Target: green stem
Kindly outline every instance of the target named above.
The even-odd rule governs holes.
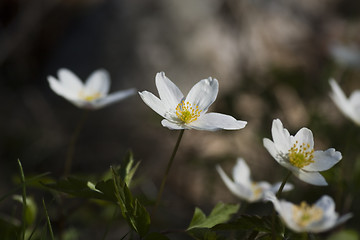
[[[184,132],[184,130],[183,128],[180,132],[179,136],[173,151],[169,161],[167,165],[167,167],[161,183],[160,189],[158,193],[156,202],[155,207],[156,210],[160,202],[164,188],[168,175],[174,159],[179,146]]]
[[[54,236],[52,229],[51,223],[50,220],[47,209],[45,203],[44,199],[42,200],[44,209],[47,222],[47,223],[49,230],[51,238],[53,240],[55,239]]]
[[[290,171],[288,171],[287,175],[286,175],[281,184],[276,194],[276,197],[279,198],[281,197],[281,194],[284,188],[287,181],[292,174],[292,172]],[[275,240],[276,240],[276,233],[275,226],[276,216],[276,212],[274,208],[272,216],[272,239]]]
[[[26,210],[27,206],[26,199],[26,191],[25,178],[23,170],[22,165],[19,159],[18,158],[18,162],[20,173],[22,188],[22,197],[23,205],[22,220],[22,224],[21,239],[25,239],[26,221]]]
[[[88,115],[89,110],[85,110],[82,115],[77,124],[77,126],[71,138],[69,146],[67,153],[67,155],[64,167],[64,175],[65,177],[69,175],[71,171],[73,158],[74,153],[75,149],[75,145],[77,141],[79,135],[83,127]]]
[[[281,192],[282,194],[283,188],[284,188],[287,181],[292,174],[292,173],[293,172],[289,171],[286,176],[282,182],[280,187],[276,194],[276,197],[279,198],[281,197]]]

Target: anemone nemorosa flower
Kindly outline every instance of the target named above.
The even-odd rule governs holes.
[[[218,81],[210,77],[208,79],[204,79],[195,84],[185,98],[183,94],[175,84],[170,79],[166,77],[164,71],[156,74],[155,82],[160,98],[147,91],[138,92],[142,99],[147,105],[164,118],[161,123],[165,127],[176,130],[183,129],[192,129],[213,131],[222,129],[231,130],[236,130],[244,128],[247,122],[237,120],[231,116],[219,113],[207,113],[208,108],[216,99],[218,91]]]
[[[98,109],[113,103],[121,100],[131,95],[135,94],[135,89],[131,89],[120,91],[110,94],[108,94],[110,86],[110,79],[109,74],[106,70],[102,69],[93,72],[88,78],[84,84],[74,73],[67,69],[60,69],[58,72],[58,80],[52,76],[48,76],[48,81],[52,90],[59,95],[63,97],[71,102],[78,107],[88,109]]]
[[[338,225],[343,223],[353,216],[351,213],[346,214],[339,218],[338,213],[335,212],[335,204],[333,200],[330,196],[324,195],[316,202],[312,205],[309,205],[305,202],[301,202],[300,205],[296,205],[290,202],[283,200],[278,200],[273,193],[267,192],[265,198],[273,203],[275,209],[279,214],[281,218],[287,227],[296,232],[306,232],[317,233],[326,231]]]
[[[294,137],[290,135],[287,129],[284,128],[282,122],[278,119],[274,119],[272,125],[272,133],[273,141],[266,138],[263,139],[264,146],[278,163],[291,171],[297,177],[301,180],[310,184],[322,186],[328,185],[326,181],[319,171],[326,171],[340,161],[342,157],[341,153],[332,148],[325,151],[314,151],[314,143],[312,131],[307,128],[301,128]]]
[[[270,191],[276,193],[280,187],[281,183],[277,183],[273,185],[269,183],[264,181],[260,182],[255,182],[251,180],[250,174],[250,170],[248,166],[243,158],[238,158],[236,164],[233,169],[233,180],[230,179],[219,165],[215,166],[217,170],[225,184],[232,193],[238,197],[249,202],[254,202],[258,201],[263,200],[265,192]],[[292,184],[286,184],[283,191],[288,191],[293,188]]]
[[[330,79],[329,83],[332,89],[330,96],[334,102],[343,114],[357,124],[360,125],[360,90],[357,90],[352,93],[348,99],[340,87],[334,79]]]

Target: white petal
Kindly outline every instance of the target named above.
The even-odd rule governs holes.
[[[182,125],[176,124],[178,123],[170,122],[169,120],[165,119],[164,118],[161,122],[161,123],[163,126],[168,128],[172,130],[177,130],[186,129],[186,127]]]
[[[292,139],[292,144],[294,144],[297,140],[299,144],[306,143],[304,144],[309,144],[310,147],[308,148],[312,149],[314,148],[314,144],[313,135],[311,130],[307,128],[301,128]]]
[[[217,165],[216,168],[222,179],[227,187],[233,194],[242,199],[244,199],[248,201],[251,201],[252,193],[253,192],[249,189],[245,187],[240,184],[237,184],[235,183],[230,179],[219,165]]]
[[[274,119],[272,125],[272,129],[271,129],[273,140],[275,145],[278,150],[279,151],[283,153],[288,153],[288,152],[291,147],[291,140],[290,135],[287,129],[284,128],[282,122],[278,119]]]
[[[278,212],[280,216],[288,227],[293,230],[298,232],[301,231],[301,230],[293,220],[293,210],[294,204],[291,203],[284,200],[279,201],[273,192],[267,191],[264,195],[264,199],[272,202],[276,211]]]
[[[298,177],[301,180],[310,184],[320,186],[326,186],[328,185],[326,181],[322,175],[320,173],[316,172],[308,172],[301,170],[297,170],[299,171],[292,171],[294,175]]]
[[[263,144],[266,149],[267,149],[270,154],[278,163],[282,165],[284,162],[282,155],[284,153],[280,153],[277,149],[274,143],[270,139],[264,138],[263,140]]]
[[[92,102],[94,106],[95,109],[98,109],[104,107],[108,105],[124,99],[136,93],[136,90],[134,89],[127,89],[129,90],[118,91],[106,96],[106,97],[98,99],[96,99],[93,101]]]
[[[161,100],[168,109],[166,110],[172,109],[176,110],[175,109],[179,103],[183,100],[184,97],[182,93],[179,89],[170,79],[166,77],[164,72],[161,72],[156,74],[156,79],[155,79],[157,90],[158,88],[159,95]]]
[[[325,151],[315,151],[314,154],[314,159],[313,157],[314,162],[302,168],[303,170],[310,171],[324,171],[329,169],[332,167],[342,159],[342,156],[340,152],[335,150],[334,148],[331,148]]]
[[[204,79],[200,81],[192,87],[192,88],[188,94],[185,101],[191,102],[190,103],[199,107],[199,109],[203,111],[202,113],[205,113],[208,109],[210,105],[214,102],[217,96],[218,92],[219,85],[217,79],[212,79],[210,76],[208,79]]]
[[[248,122],[236,120],[233,116],[217,113],[208,113],[201,115],[198,119],[186,125],[193,129],[202,130],[214,131],[222,129],[229,130],[238,130],[244,128]]]
[[[236,183],[240,183],[244,185],[249,186],[251,185],[250,172],[250,170],[243,158],[238,158],[237,160],[237,164],[234,166],[233,171],[233,178],[235,182]]]
[[[323,195],[315,204],[315,205],[323,210],[324,215],[331,215],[335,213],[335,203],[333,199],[329,196],[327,195]]]
[[[165,114],[167,110],[167,107],[165,107],[163,102],[153,94],[147,91],[142,91],[144,92],[139,92],[139,94],[142,99],[145,103],[147,105],[160,115],[165,118]]]
[[[360,119],[358,115],[354,112],[353,103],[350,103],[346,96],[338,84],[334,79],[330,79],[329,83],[332,89],[332,91],[330,94],[330,96],[339,109],[341,111],[349,118],[353,120],[356,123],[360,125]]]
[[[359,124],[360,122],[360,92],[359,90],[355,90],[350,96],[349,99],[351,111],[350,115],[351,115],[353,120],[357,123]]]
[[[62,84],[53,77],[49,75],[48,80],[49,84],[51,89],[57,94],[67,99],[68,100],[74,101],[79,100],[78,94],[73,91],[70,89],[65,88]]]
[[[109,73],[105,70],[103,68],[92,73],[87,80],[85,86],[85,92],[91,94],[96,93],[100,93],[102,97],[103,96],[107,95],[109,91],[110,85],[110,78]]]
[[[82,90],[84,87],[83,83],[82,82],[74,73],[67,69],[59,69],[58,72],[58,77],[60,82],[64,88],[70,90],[74,92],[78,92]]]

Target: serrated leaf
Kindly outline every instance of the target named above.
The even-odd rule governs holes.
[[[254,215],[243,215],[238,218],[228,223],[223,224],[219,224],[213,227],[214,230],[248,230],[250,229],[254,231],[269,233],[272,233],[273,222],[272,216],[265,216],[261,217]],[[282,234],[284,230],[283,226],[278,217],[276,217],[275,220],[275,231],[278,235]]]
[[[88,185],[90,181],[78,179],[73,177],[69,177],[59,181],[55,183],[45,184],[44,185],[54,190],[62,192],[77,197],[87,198],[91,198],[109,201],[116,202],[116,199],[112,190],[114,189],[112,181],[110,180],[106,182],[102,181],[96,184],[94,189]]]
[[[207,218],[200,208],[196,208],[193,217],[187,230],[189,230],[195,228],[210,228],[218,224],[223,223],[227,221],[231,218],[231,215],[237,212],[239,208],[239,204],[230,204],[218,203],[211,212],[209,216]]]
[[[120,177],[123,179],[127,186],[130,186],[132,179],[140,163],[141,162],[137,162],[134,167],[134,161],[132,152],[130,150],[125,157],[121,165],[119,172]]]
[[[121,178],[117,172],[112,168],[111,168],[115,190],[115,195],[118,201],[118,203],[121,209],[122,214],[132,228],[142,237],[146,235],[149,229],[150,223],[150,217],[147,211],[144,206],[142,206],[138,199],[134,198],[126,184]]]
[[[225,239],[224,237],[220,236],[214,231],[208,228],[194,228],[187,231],[187,233],[192,237],[197,240],[221,240]]]
[[[150,233],[146,236],[144,240],[170,240],[169,238],[162,234],[155,232],[151,232],[153,233]]]

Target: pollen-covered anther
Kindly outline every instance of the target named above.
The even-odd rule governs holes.
[[[82,91],[79,92],[79,97],[84,100],[87,101],[92,101],[101,97],[101,94],[97,92],[96,92],[92,94],[88,94]]]
[[[298,226],[305,227],[312,223],[319,221],[323,216],[323,210],[315,205],[311,206],[309,205],[305,202],[301,202],[300,206],[294,205],[293,208],[292,217],[294,221],[294,222],[298,224]]]
[[[289,159],[289,162],[293,165],[299,168],[302,168],[314,162],[313,157],[314,159],[314,150],[312,149],[310,149],[310,145],[308,144],[303,143],[299,145],[297,140],[296,142],[291,148],[288,155]]]
[[[199,107],[195,105],[193,106],[191,103],[183,101],[179,103],[176,108],[176,114],[179,119],[184,123],[190,123],[194,121],[199,117],[202,110],[199,110]]]

